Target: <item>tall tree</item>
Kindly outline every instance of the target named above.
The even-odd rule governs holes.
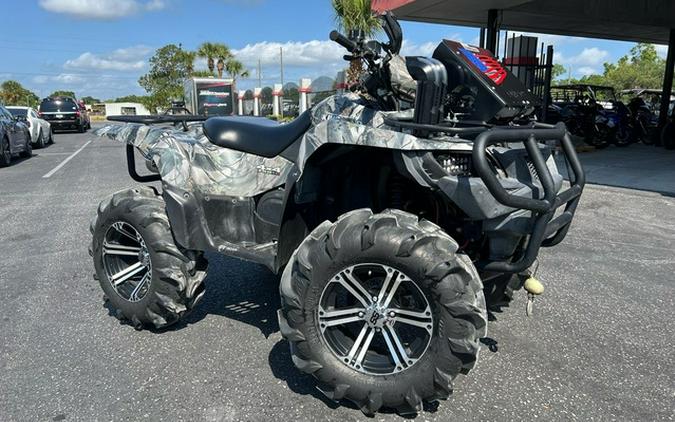
[[[73,91],[63,90],[57,90],[50,94],[50,97],[56,97],[60,96],[65,97],[71,97],[75,98],[76,97],[74,92]]]
[[[219,43],[205,42],[199,46],[196,52],[196,56],[208,59],[207,60],[207,65],[210,72],[215,75],[216,65],[216,60],[218,60],[218,71],[222,74],[221,68],[224,68],[224,64],[227,59],[231,57],[230,49],[226,45]]]
[[[86,104],[92,104],[101,103],[101,100],[97,98],[95,98],[91,96],[85,96],[80,99]]]
[[[177,100],[183,98],[183,80],[192,75],[190,71],[192,64],[191,58],[179,47],[173,44],[169,44],[157,50],[154,55],[150,58],[150,68],[147,74],[146,74],[139,79],[139,85],[145,89],[150,95],[146,97],[144,103],[150,110],[155,111],[159,108],[165,108],[170,106],[172,100]]]
[[[360,33],[366,38],[372,37],[381,28],[381,24],[378,18],[371,10],[371,0],[332,0],[332,4],[335,12],[335,20],[339,28],[348,35],[351,33]],[[347,83],[352,84],[357,83],[363,71],[363,62],[359,59],[355,59],[350,61],[350,66],[347,72]]]
[[[582,78],[572,80],[573,83],[581,83],[611,86],[617,91],[635,88],[658,89],[662,86],[665,69],[665,60],[659,56],[655,48],[652,44],[640,43],[634,46],[627,55],[623,56],[615,63],[604,63],[604,69],[602,74],[594,74],[583,76]]]
[[[219,45],[219,50],[217,56],[216,56],[218,60],[217,63],[218,78],[222,78],[226,66],[226,62],[232,59],[232,55],[228,47],[224,45]]]
[[[233,80],[235,82],[240,77],[244,78],[249,77],[249,72],[244,66],[241,62],[235,59],[231,59],[226,62],[225,67],[228,74]]]
[[[39,103],[39,97],[35,94],[22,86],[19,82],[11,80],[3,82],[0,86],[0,101],[8,105],[12,105],[36,107]]]

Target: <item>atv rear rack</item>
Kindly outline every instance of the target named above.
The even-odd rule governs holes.
[[[525,128],[495,128],[485,131],[475,138],[472,155],[474,168],[489,191],[499,203],[509,207],[531,211],[534,219],[532,230],[521,257],[513,262],[505,261],[480,261],[477,266],[485,271],[516,273],[524,271],[533,264],[541,247],[553,246],[561,242],[568,231],[585,184],[585,175],[568,133],[564,124],[560,123],[554,126],[541,124]],[[501,143],[523,143],[544,191],[543,199],[528,198],[510,194],[499,181],[488,161],[486,147]],[[568,175],[571,187],[557,194],[551,173],[538,146],[538,141],[559,140],[572,174]],[[559,216],[553,218],[556,210],[564,205],[565,209]]]
[[[187,122],[205,121],[208,117],[200,115],[182,114],[173,115],[166,114],[162,115],[129,115],[109,116],[106,120],[127,123],[135,123],[147,125],[173,123],[174,124],[180,123],[187,132]],[[138,174],[136,168],[134,147],[127,143],[126,148],[127,167],[130,177],[134,180],[141,183],[147,183],[161,180],[161,176],[154,174],[142,176]]]

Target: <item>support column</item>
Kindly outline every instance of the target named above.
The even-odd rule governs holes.
[[[258,88],[254,88],[254,106],[253,108],[254,116],[260,116],[260,100],[262,88],[256,87]]]
[[[299,105],[299,112],[302,113],[310,107],[308,95],[311,91],[311,79],[304,78],[300,80],[299,94],[300,92]]]
[[[273,94],[273,113],[276,117],[281,115],[280,111],[281,107],[281,97],[283,92],[281,84],[274,84],[273,91],[272,96]]]
[[[338,94],[340,94],[344,93],[347,88],[346,79],[346,75],[345,71],[340,71],[337,73],[336,82],[336,90]]]
[[[488,12],[488,18],[486,31],[486,35],[485,48],[491,52],[496,55],[497,45],[497,38],[499,29],[497,20],[499,11],[496,9],[489,9]]]
[[[673,80],[675,68],[675,27],[670,30],[668,51],[666,61],[666,66],[662,92],[659,119],[659,129],[663,128],[666,124],[667,120],[671,94],[673,86]]]
[[[244,113],[243,106],[243,102],[245,94],[245,91],[239,91],[238,94],[238,115],[243,115]]]
[[[547,48],[546,57],[546,64],[544,79],[544,88],[542,108],[542,121],[545,122],[547,121],[548,108],[550,104],[551,90],[551,84],[553,64],[553,57],[554,53],[553,46],[549,45]]]

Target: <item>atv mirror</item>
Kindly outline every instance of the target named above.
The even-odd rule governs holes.
[[[398,54],[400,51],[402,46],[403,36],[401,27],[397,20],[391,12],[387,12],[381,16],[383,29],[387,35],[389,40],[388,49],[391,54]]]

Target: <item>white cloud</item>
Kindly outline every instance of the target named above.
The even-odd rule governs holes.
[[[600,73],[597,69],[589,66],[584,66],[577,69],[576,70],[577,73],[583,76],[587,76]]]
[[[280,48],[283,48],[283,58],[285,66],[298,67],[310,67],[319,69],[339,66],[343,66],[345,63],[342,58],[347,52],[342,47],[331,41],[325,41],[313,40],[305,42],[288,42],[284,43],[272,42],[262,42],[254,44],[249,44],[242,48],[233,51],[236,58],[244,63],[248,68],[252,69],[256,67],[259,59],[262,65],[278,65],[280,57]]]
[[[609,51],[598,49],[596,46],[591,48],[586,48],[579,54],[572,56],[567,56],[559,52],[555,52],[554,61],[566,66],[573,65],[571,66],[588,67],[602,65],[609,57]]]
[[[108,54],[100,55],[89,52],[85,52],[75,59],[67,60],[64,65],[64,68],[69,69],[110,70],[122,71],[139,70],[144,68],[146,64],[146,59],[153,50],[149,47],[140,45],[127,48],[118,49]]]
[[[113,20],[133,15],[145,11],[155,11],[160,10],[166,7],[166,0],[151,0],[147,1],[131,0],[40,0],[39,4],[44,9],[51,12],[65,14],[82,19]]]
[[[439,44],[439,42],[429,42],[418,44],[404,40],[401,50],[401,55],[406,56],[421,56],[430,57]]]
[[[74,74],[63,73],[53,77],[54,81],[59,83],[70,84],[76,84],[81,83],[85,81],[85,78],[82,76]]]
[[[32,78],[32,82],[36,84],[44,84],[48,83],[50,79],[49,76],[43,75],[37,75]]]

